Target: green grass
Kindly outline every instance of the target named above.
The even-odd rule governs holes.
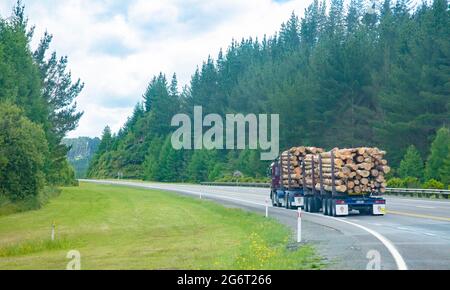
[[[324,267],[321,261],[311,246],[305,245],[298,248],[291,240],[292,233],[285,227],[270,219],[236,209],[230,209],[211,202],[160,191],[82,183],[80,187],[64,188],[61,195],[39,210],[0,217],[0,269],[65,269],[69,261],[66,257],[69,250],[78,250],[81,254],[81,269],[316,269]],[[56,224],[56,241],[50,240],[52,222]]]

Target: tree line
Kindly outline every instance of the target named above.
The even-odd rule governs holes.
[[[60,57],[54,52],[48,51],[53,37],[47,33],[42,37],[36,50],[31,50],[31,43],[35,28],[28,25],[24,6],[18,1],[11,16],[5,19],[0,17],[0,201],[19,201],[38,198],[45,186],[75,185],[74,171],[65,158],[69,148],[61,143],[64,136],[70,131],[76,128],[83,113],[77,111],[75,99],[83,89],[83,85],[80,80],[74,81],[67,67],[68,62],[67,57]]]
[[[351,0],[347,7],[342,0],[321,1],[315,0],[306,10],[302,19],[293,13],[276,34],[262,38],[248,38],[232,42],[228,49],[220,51],[215,59],[208,57],[192,76],[190,84],[179,91],[175,73],[169,81],[162,72],[151,80],[141,102],[137,104],[132,115],[117,134],[112,134],[109,128],[105,129],[99,151],[91,163],[89,173],[90,177],[116,177],[119,172],[126,178],[138,178],[160,181],[202,181],[229,178],[236,169],[250,177],[264,178],[268,164],[259,160],[259,151],[227,151],[215,150],[175,151],[170,145],[171,119],[176,112],[192,115],[193,106],[202,106],[205,114],[249,113],[280,114],[280,148],[302,145],[318,146],[329,149],[336,147],[376,146],[387,151],[390,164],[396,169],[394,176],[404,176],[405,166],[400,167],[402,159],[410,159],[412,144],[422,160],[433,154],[431,145],[439,129],[449,127],[450,86],[450,26],[449,8],[446,0],[435,0],[431,3],[425,2],[412,9],[410,1],[404,0],[378,2],[372,6],[366,6],[364,0]],[[425,176],[443,181],[441,169],[434,169]],[[448,159],[448,140],[438,158]],[[427,163],[434,164],[433,157]]]

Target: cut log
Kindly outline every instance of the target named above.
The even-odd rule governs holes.
[[[366,170],[357,170],[357,174],[362,177],[366,178],[370,176],[370,172]]]
[[[314,147],[294,147],[285,152],[282,159],[283,169],[283,177],[293,180],[299,184],[303,184],[303,173],[306,178],[305,185],[310,188],[316,188],[320,189],[320,171],[322,174],[322,179],[325,190],[330,191],[333,184],[333,179],[338,192],[342,192],[343,187],[350,193],[357,195],[373,192],[377,192],[382,193],[386,187],[386,181],[384,175],[391,171],[384,157],[386,153],[377,148],[369,148],[365,147],[340,149],[336,148],[328,152],[324,152],[322,149]],[[305,167],[305,173],[302,172],[302,164],[299,159],[304,161]],[[332,155],[334,158],[334,172],[332,172]],[[321,166],[320,168],[319,157],[321,157]],[[312,166],[314,161],[314,173]],[[315,177],[313,185],[313,173]]]

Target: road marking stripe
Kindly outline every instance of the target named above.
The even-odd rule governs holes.
[[[436,207],[428,206],[415,206],[416,208],[431,209],[436,209]]]
[[[430,236],[436,236],[436,234],[428,233],[424,233],[425,235]]]
[[[325,216],[321,215],[321,216],[352,225],[361,229],[369,233],[377,238],[388,250],[394,259],[396,263],[398,270],[408,270],[408,268],[403,258],[392,242],[379,233],[371,229],[356,223],[351,222],[347,220],[343,220],[338,218],[327,216]]]
[[[430,219],[442,221],[450,221],[450,218],[434,216],[421,214],[416,214],[412,213],[404,212],[397,211],[387,210],[387,213],[390,214],[406,216],[420,218]]]

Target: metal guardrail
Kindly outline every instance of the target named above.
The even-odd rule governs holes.
[[[450,195],[450,190],[429,189],[418,189],[398,188],[387,188],[386,194],[401,195],[409,195],[430,196],[434,195],[438,196],[441,196],[448,199]]]
[[[225,186],[244,187],[253,187],[266,188],[270,188],[270,184],[268,183],[251,183],[231,182],[202,182],[201,185],[210,186]]]
[[[424,197],[439,196],[448,200],[450,196],[450,190],[428,189],[420,189],[398,188],[386,188],[386,194],[391,195],[414,196],[416,195],[420,197]],[[269,188],[271,184],[267,183],[251,183],[229,182],[204,182],[200,185],[211,186],[223,186],[246,187],[250,187]]]

